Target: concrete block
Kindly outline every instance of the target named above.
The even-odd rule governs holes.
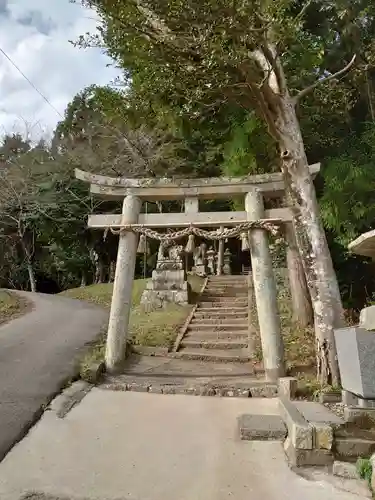
[[[359,479],[359,476],[357,471],[356,464],[340,461],[334,461],[332,471],[335,476],[341,477],[347,479]]]
[[[296,378],[292,377],[282,377],[278,379],[278,395],[281,396],[285,397],[289,399],[294,399],[297,391],[297,384],[298,382]]]
[[[335,455],[345,460],[351,461],[355,460],[360,457],[370,457],[375,451],[375,441],[364,439],[359,438],[341,437],[336,437],[335,442]]]
[[[304,449],[311,450],[313,447],[313,427],[309,424],[298,410],[294,403],[287,399],[280,396],[279,401],[279,408],[280,414],[288,429],[288,437],[291,442],[291,446],[297,449]]]
[[[259,441],[266,440],[278,440],[283,441],[287,435],[287,430],[283,421],[278,415],[257,415],[245,414],[238,417],[238,424],[241,440]]]
[[[295,467],[312,466],[322,466],[331,465],[333,462],[333,454],[329,450],[319,449],[298,449],[294,447],[289,437],[284,441],[284,450],[290,465]]]
[[[352,393],[346,390],[342,390],[342,401],[345,406],[358,406],[358,397]]]

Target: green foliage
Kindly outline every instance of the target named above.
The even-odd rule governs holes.
[[[242,117],[235,116],[233,120],[229,139],[224,146],[223,162],[221,168],[224,175],[231,176],[253,175],[271,171],[279,170],[278,159],[276,158],[274,146],[267,135],[263,125],[254,114],[247,114]]]
[[[373,187],[375,183],[375,172],[373,166],[375,162],[375,122],[367,126],[362,134],[349,140],[346,150],[339,156],[327,160],[323,171],[324,181],[324,192],[320,201],[322,217],[327,228],[335,232],[339,243],[346,245],[353,239],[370,228],[375,220],[375,193]]]
[[[370,459],[364,458],[359,458],[356,463],[357,471],[359,475],[362,479],[366,480],[370,488],[371,488],[372,473],[372,465]]]

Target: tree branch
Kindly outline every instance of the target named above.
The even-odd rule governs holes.
[[[343,75],[349,71],[352,67],[356,59],[356,55],[354,55],[350,62],[342,69],[339,71],[327,77],[320,80],[318,80],[313,84],[300,91],[294,98],[294,103],[296,104],[304,97],[308,94],[318,86]]]
[[[302,19],[305,13],[310,6],[315,0],[308,0],[304,6],[303,6],[301,10],[297,15],[295,19],[295,21],[298,21]]]

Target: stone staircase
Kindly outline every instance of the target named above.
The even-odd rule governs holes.
[[[217,276],[209,277],[207,283],[185,335],[180,344],[178,357],[183,358],[219,362],[248,362],[252,359],[249,346],[248,311],[248,297],[247,276]]]

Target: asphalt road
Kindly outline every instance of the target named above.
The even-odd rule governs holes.
[[[40,415],[43,408],[61,389],[69,378],[77,374],[77,360],[88,342],[96,338],[107,317],[107,312],[93,305],[60,296],[19,292],[33,304],[32,310],[24,315],[0,327],[0,461],[18,440],[20,440]]]

